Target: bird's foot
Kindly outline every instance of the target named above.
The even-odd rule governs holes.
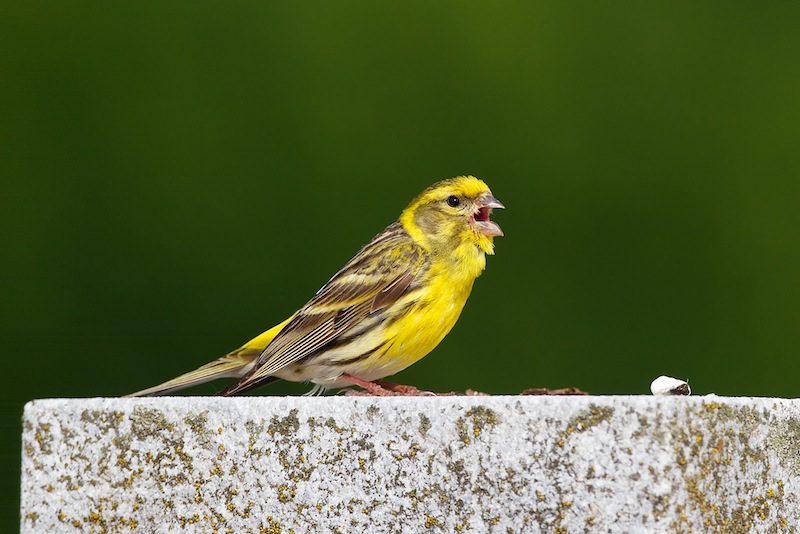
[[[366,381],[344,373],[341,377],[355,385],[359,386],[366,391],[362,392],[353,390],[348,390],[344,393],[349,396],[435,396],[435,393],[420,390],[412,386],[394,384],[382,381]]]
[[[437,396],[437,394],[433,392],[421,390],[413,386],[389,383],[384,381],[374,381],[374,383],[379,385],[383,388],[399,395],[412,396]]]

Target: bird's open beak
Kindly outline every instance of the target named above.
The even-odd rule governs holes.
[[[490,194],[487,193],[479,197],[476,204],[477,210],[472,217],[475,227],[478,232],[487,236],[504,236],[503,232],[497,223],[490,220],[491,213],[493,208],[501,209],[505,208],[503,204]]]

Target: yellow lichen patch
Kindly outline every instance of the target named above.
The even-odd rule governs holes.
[[[583,432],[604,422],[610,421],[614,414],[614,409],[610,407],[604,406],[591,405],[589,409],[582,412],[570,420],[567,426],[568,429],[574,427],[576,432]]]
[[[443,527],[443,524],[437,519],[431,516],[426,516],[425,527],[426,529],[439,528]]]
[[[768,487],[760,492],[755,492],[756,486],[739,482],[750,479],[753,468],[762,471],[762,480],[766,484],[772,467],[764,449],[751,447],[749,437],[754,429],[762,423],[761,414],[748,407],[736,407],[715,403],[703,403],[701,417],[676,427],[675,434],[682,445],[675,448],[676,462],[687,473],[684,484],[689,497],[685,510],[700,514],[704,531],[743,534],[754,529],[772,531],[780,527],[782,516],[780,511],[787,509],[783,499],[782,484],[778,481],[777,489]],[[734,463],[730,453],[736,453],[741,461]],[[724,488],[735,488],[735,499],[731,499],[731,490]],[[687,517],[687,513],[678,517]],[[675,529],[681,532],[685,529]]]
[[[570,420],[567,424],[565,429],[557,433],[557,439],[555,443],[556,446],[562,448],[566,445],[566,442],[572,434],[584,432],[595,426],[605,421],[610,421],[614,412],[613,408],[593,405],[589,409],[582,412]]]
[[[279,503],[280,502],[284,503],[290,501],[295,498],[296,492],[296,487],[283,484],[283,485],[278,486],[277,491]]]
[[[493,427],[499,422],[496,413],[492,410],[484,406],[476,406],[467,411],[464,417],[458,418],[455,423],[459,439],[465,444],[470,444],[472,439],[480,437],[483,431],[488,427]]]

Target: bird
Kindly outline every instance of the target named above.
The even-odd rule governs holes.
[[[455,325],[472,290],[474,281],[485,269],[487,255],[494,254],[494,237],[505,235],[499,225],[490,219],[493,209],[505,208],[483,181],[473,176],[459,176],[434,183],[416,196],[395,221],[379,233],[322,286],[307,303],[290,317],[222,357],[165,383],[127,395],[131,397],[160,395],[221,378],[237,378],[220,395],[233,396],[278,380],[314,383],[310,395],[332,389],[359,386],[369,395],[425,395],[415,387],[389,383],[382,380],[401,371],[425,356],[436,347]]]

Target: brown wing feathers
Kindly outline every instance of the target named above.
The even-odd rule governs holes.
[[[369,315],[392,304],[407,290],[422,266],[422,253],[411,242],[409,237],[398,223],[389,227],[370,242],[306,304],[262,353],[251,371],[220,394],[227,396],[237,394],[257,386],[285,367],[322,350],[358,324]],[[403,248],[401,261],[389,263],[383,261],[372,263],[387,246],[396,247],[399,240],[408,242],[408,246]]]

